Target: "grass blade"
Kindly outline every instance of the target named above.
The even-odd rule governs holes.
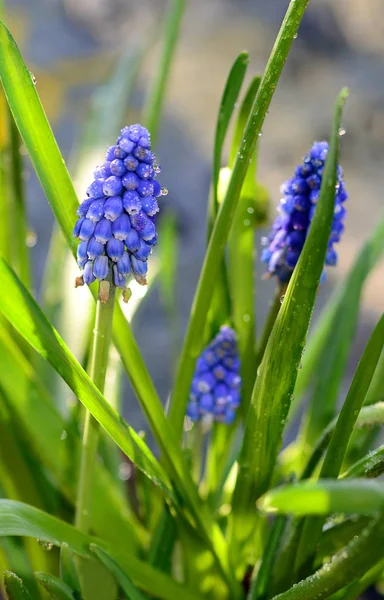
[[[271,581],[273,568],[274,567],[279,547],[286,524],[286,518],[282,516],[277,516],[274,521],[271,527],[262,560],[254,582],[251,588],[248,600],[266,600],[269,586]]]
[[[239,95],[249,61],[249,57],[247,52],[242,52],[235,60],[229,73],[221,100],[215,134],[212,175],[212,192],[210,200],[210,207],[208,223],[209,235],[211,234],[218,208],[218,187],[223,147],[225,139],[237,99]]]
[[[351,345],[356,330],[362,289],[367,277],[384,254],[384,215],[379,220],[372,234],[363,246],[349,272],[346,278],[339,286],[326,306],[317,323],[314,333],[310,336],[302,362],[303,366],[298,375],[294,392],[295,400],[292,405],[290,415],[291,419],[300,405],[304,393],[311,385],[311,407],[310,417],[304,425],[303,430],[304,443],[310,447],[335,414],[337,396]]]
[[[350,437],[371,382],[384,345],[384,314],[376,326],[370,338],[359,363],[350,388],[342,408],[333,433],[321,471],[320,477],[337,477],[340,471]]]
[[[352,435],[348,447],[345,462],[348,466],[355,462],[371,448],[374,441],[378,436],[380,432],[380,428],[377,426],[368,431],[355,431]],[[384,401],[384,391],[383,387],[384,375],[384,352],[382,352],[368,391],[364,401],[365,406],[372,405]]]
[[[186,0],[170,0],[168,11],[164,23],[163,50],[162,50],[160,63],[157,68],[155,77],[151,88],[147,96],[147,103],[144,110],[143,123],[151,133],[153,146],[156,146],[157,142],[159,125],[161,117],[166,88],[167,83],[179,33],[183,15],[186,4]]]
[[[78,203],[72,183],[63,164],[63,160],[54,138],[38,97],[32,77],[25,65],[14,41],[4,24],[0,22],[0,78],[15,122],[19,130],[41,184],[57,220],[62,226],[68,244],[74,252],[77,244],[71,234],[75,213]]]
[[[239,471],[233,498],[233,534],[239,543],[249,538],[255,523],[251,517],[254,504],[257,498],[265,492],[270,482],[277,456],[297,374],[316,297],[317,290],[323,266],[333,217],[339,140],[339,129],[343,107],[347,94],[344,89],[337,99],[329,148],[319,202],[302,252],[289,284],[285,297],[269,339],[253,392],[241,450],[239,457]]]
[[[339,474],[346,451],[349,440],[369,387],[384,345],[384,315],[383,315],[374,330],[365,349],[356,371],[349,391],[342,408],[329,444],[325,458],[320,473],[320,478],[337,478]],[[304,525],[296,556],[296,570],[300,576],[308,571],[312,564],[318,539],[320,538],[323,525],[323,519],[307,519]]]
[[[210,282],[215,279],[223,259],[225,246],[240,194],[249,165],[249,161],[252,157],[263,122],[292,43],[309,0],[296,0],[290,4],[274,46],[252,108],[251,114],[246,125],[225,198],[220,208],[210,240],[192,306],[190,319],[179,363],[172,399],[170,414],[170,421],[179,441],[181,439],[183,423],[188,399],[189,390],[193,374],[195,361],[201,350],[201,332],[204,327],[206,316],[206,307],[210,305],[214,289]]]
[[[48,593],[50,597],[54,600],[76,600],[75,596],[71,588],[59,578],[47,573],[40,572],[36,572],[35,577],[36,579]]]
[[[307,479],[311,477],[319,462],[331,439],[334,434],[335,428],[339,418],[337,416],[327,427],[313,448],[312,453],[302,474],[301,479]],[[384,424],[384,401],[371,406],[363,407],[358,414],[355,426],[356,429],[361,429]]]
[[[4,581],[6,593],[9,600],[33,600],[32,596],[21,580],[16,574],[9,571],[5,571],[4,576]]]
[[[379,481],[355,480],[346,480],[338,481],[331,479],[322,479],[317,482],[307,481],[284,485],[269,491],[256,503],[259,509],[268,512],[300,516],[307,515],[328,515],[334,513],[373,515],[384,509],[384,483]]]
[[[256,333],[254,276],[255,266],[255,239],[254,228],[258,203],[256,183],[256,148],[240,196],[239,203],[235,213],[234,219],[228,240],[229,277],[232,305],[232,313],[235,330],[238,336],[242,378],[242,409],[244,417],[247,413],[255,377],[255,337]],[[232,154],[236,154],[237,149],[241,140],[241,134],[244,129],[257,92],[260,84],[260,77],[255,77],[250,85],[241,107],[232,142]]]
[[[354,464],[345,472],[340,477],[340,479],[365,477],[366,478],[375,478],[383,474],[384,470],[384,444],[362,458]]]
[[[128,573],[135,585],[147,593],[161,600],[178,600],[182,598],[186,600],[202,600],[199,596],[184,586],[176,582],[166,575],[154,569],[146,563],[130,555],[127,551],[121,552],[114,550],[101,540],[82,533],[70,525],[37,509],[21,503],[7,500],[0,500],[0,536],[24,536],[37,538],[57,546],[66,543],[71,551],[84,557],[93,558],[90,548],[90,544],[94,544],[106,550],[111,557]]]
[[[76,570],[72,553],[67,543],[63,542],[60,549],[60,578],[69,588],[73,590],[80,596],[80,584]]]
[[[136,587],[128,576],[110,556],[107,552],[95,544],[91,544],[90,547],[91,551],[95,554],[100,561],[114,576],[119,585],[122,589],[128,600],[146,600],[146,597]]]

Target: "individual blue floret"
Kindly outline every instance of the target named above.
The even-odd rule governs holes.
[[[235,332],[229,326],[223,326],[218,334],[211,342],[196,361],[195,371],[191,386],[187,415],[193,421],[197,421],[208,416],[220,423],[231,424],[235,420],[236,410],[240,404],[241,381],[240,370],[240,363]]]
[[[118,287],[125,287],[127,274],[131,273],[140,284],[146,284],[147,264],[152,248],[157,242],[155,216],[159,209],[157,198],[168,192],[155,180],[161,169],[155,163],[155,156],[151,151],[150,135],[147,129],[138,124],[122,128],[117,144],[107,149],[105,162],[96,168],[93,181],[87,190],[87,198],[82,202],[77,211],[78,218],[72,234],[81,240],[78,249],[78,265],[83,271],[82,280],[89,285],[96,279],[100,280],[109,279]]]
[[[303,248],[319,197],[325,162],[328,150],[328,143],[324,141],[315,143],[303,160],[303,164],[299,165],[295,172],[295,176],[282,184],[281,189],[282,196],[278,210],[279,213],[273,225],[271,233],[262,240],[264,247],[261,257],[262,261],[268,265],[268,275],[277,277],[282,285],[288,283]],[[332,266],[337,265],[337,254],[333,244],[339,241],[344,228],[343,222],[346,214],[343,204],[348,197],[344,184],[342,168],[338,165],[334,217],[325,261],[325,265]],[[323,271],[322,281],[326,277],[324,272]]]

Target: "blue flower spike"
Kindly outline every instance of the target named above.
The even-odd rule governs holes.
[[[220,331],[205,349],[197,360],[187,408],[187,416],[194,422],[200,421],[205,425],[209,424],[214,420],[228,425],[234,422],[236,415],[236,410],[240,404],[241,381],[240,370],[240,363],[236,338],[234,330],[228,326],[222,326]]]
[[[78,254],[78,263],[83,275],[76,280],[76,285],[90,284],[96,280],[112,284],[125,290],[124,297],[130,297],[126,291],[127,277],[130,272],[139,284],[146,285],[147,262],[157,238],[155,216],[159,209],[157,198],[166,194],[167,190],[159,185],[155,178],[160,172],[155,156],[151,151],[150,135],[147,129],[137,124],[122,129],[115,145],[108,148],[105,162],[95,170],[93,181],[87,190],[87,197],[81,204],[77,212],[78,218],[73,231],[73,236],[80,239]]]
[[[314,143],[308,154],[304,158],[302,164],[297,167],[294,177],[285,182],[281,187],[282,196],[278,210],[278,215],[273,225],[271,233],[262,240],[264,247],[261,257],[262,262],[268,265],[267,277],[276,276],[283,287],[288,283],[299,258],[318,202],[325,162],[328,151],[328,143],[324,141]],[[325,262],[326,266],[335,266],[337,262],[337,255],[334,244],[340,241],[341,235],[344,229],[344,220],[346,212],[344,204],[348,197],[345,187],[342,169],[338,165],[334,217]],[[324,270],[321,281],[325,279]]]

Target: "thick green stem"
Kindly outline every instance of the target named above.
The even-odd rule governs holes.
[[[83,436],[81,461],[76,508],[75,523],[77,528],[84,532],[88,532],[90,520],[90,509],[92,494],[92,486],[94,466],[96,458],[99,434],[99,424],[88,411],[86,413]],[[102,393],[104,389],[111,335],[115,294],[115,287],[111,284],[108,299],[104,304],[99,298],[97,304],[93,342],[89,373],[92,380]]]

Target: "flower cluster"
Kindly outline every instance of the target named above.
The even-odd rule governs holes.
[[[319,197],[325,161],[328,150],[328,142],[315,142],[308,154],[304,157],[303,164],[297,167],[294,177],[285,182],[281,187],[282,197],[280,201],[279,214],[274,223],[272,231],[262,242],[265,247],[262,253],[261,260],[268,264],[268,272],[271,276],[276,275],[282,284],[288,282],[297,263],[309,229]],[[334,217],[326,256],[325,265],[335,266],[337,262],[337,254],[334,248],[334,243],[339,241],[344,228],[343,222],[346,212],[343,204],[348,197],[344,184],[342,169],[338,165]]]
[[[241,378],[239,374],[240,370],[240,364],[235,333],[229,326],[223,326],[218,334],[210,343],[197,360],[190,395],[187,414],[192,421],[198,421],[205,415],[211,415],[216,421],[228,424],[233,422],[236,416],[235,409],[240,405],[240,396]]]
[[[106,161],[94,171],[94,180],[87,190],[87,198],[80,204],[77,214],[79,218],[75,225],[73,235],[81,240],[77,250],[78,264],[83,271],[83,280],[88,285],[97,279],[101,281],[108,278],[112,270],[114,285],[124,288],[126,284],[126,277],[131,273],[140,284],[146,285],[147,260],[157,240],[155,216],[159,209],[157,197],[167,194],[155,179],[160,169],[155,163],[155,156],[151,151],[151,142],[148,130],[137,124],[122,129],[116,145],[109,147],[106,154]]]

